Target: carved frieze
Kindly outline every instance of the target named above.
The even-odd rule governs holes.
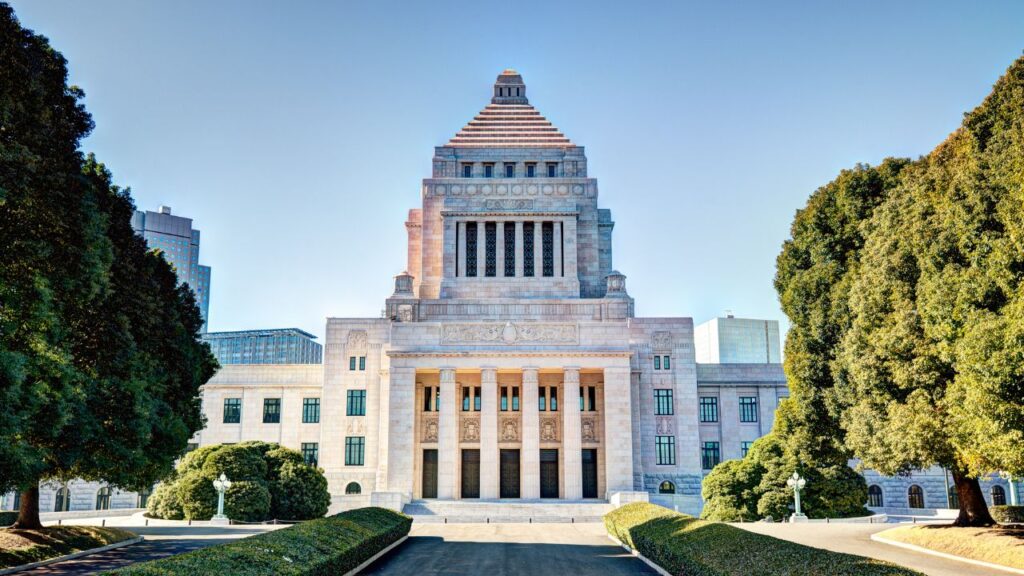
[[[658,435],[673,435],[673,418],[666,416],[656,417],[656,430]]]
[[[478,420],[474,419],[464,419],[462,422],[462,428],[460,436],[462,442],[479,442],[480,438],[480,425]]]
[[[352,330],[349,331],[346,343],[346,351],[365,350],[367,346],[367,334],[365,330]]]
[[[490,345],[533,344],[574,344],[578,342],[578,328],[577,324],[529,323],[463,323],[442,325],[442,344],[479,344]]]
[[[549,416],[541,417],[539,423],[539,433],[540,441],[545,442],[557,442],[560,440],[559,427],[559,422],[557,417]]]
[[[349,417],[346,426],[346,433],[349,435],[365,435],[365,423],[363,422],[364,418],[353,418]]]
[[[422,442],[438,442],[438,417],[433,415],[428,415],[423,417],[423,423]]]
[[[652,346],[655,350],[662,351],[667,351],[673,349],[673,340],[671,332],[655,332],[652,336]]]
[[[515,442],[519,441],[519,423],[517,418],[507,417],[509,418],[502,418],[500,424],[499,441],[504,442]]]
[[[530,199],[487,199],[484,204],[485,209],[492,210],[530,210],[534,208],[534,201]]]
[[[596,418],[592,416],[586,416],[581,418],[581,440],[584,442],[599,442],[600,438],[597,429],[597,425]]]

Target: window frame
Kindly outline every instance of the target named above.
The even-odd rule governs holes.
[[[715,423],[719,422],[719,413],[718,396],[701,396],[699,399],[699,423]]]
[[[319,449],[319,442],[303,442],[300,446],[300,451],[303,457],[303,461],[308,465],[315,467],[318,467]]]
[[[655,411],[655,415],[674,415],[674,406],[673,389],[669,388],[654,388]]]
[[[671,435],[655,435],[655,441],[656,457],[655,464],[661,466],[672,466],[676,465],[675,443],[675,436]]]
[[[365,436],[345,436],[345,455],[344,466],[365,466]]]
[[[366,416],[366,389],[359,389],[353,388],[346,391],[346,416]]]
[[[702,470],[711,470],[716,466],[721,463],[721,449],[720,442],[716,441],[703,441],[701,448],[701,460]],[[710,462],[711,466],[707,466]]]
[[[263,415],[262,424],[280,424],[281,416],[281,397],[265,397],[263,400]]]
[[[758,423],[758,396],[740,396],[739,401],[740,423]]]
[[[320,421],[320,397],[310,397],[308,398],[303,398],[303,402],[302,423],[307,424],[318,424]]]
[[[227,424],[241,424],[241,415],[242,409],[240,397],[232,397],[230,398],[224,398],[223,409],[223,419],[222,423]],[[229,402],[234,410],[233,409],[234,419],[229,421],[228,415]]]

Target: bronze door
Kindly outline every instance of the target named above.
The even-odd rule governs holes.
[[[462,449],[462,456],[461,481],[461,498],[480,498],[480,451],[477,449]]]
[[[500,498],[520,498],[520,451],[517,449],[502,449],[500,452]]]
[[[558,498],[559,494],[558,459],[558,449],[542,449],[540,452],[540,498]]]
[[[585,498],[597,498],[597,449],[582,449],[582,496]]]
[[[438,451],[435,449],[424,449],[423,454],[422,498],[437,498],[438,470]]]

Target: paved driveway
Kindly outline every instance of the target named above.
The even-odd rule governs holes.
[[[603,524],[414,524],[409,540],[361,573],[365,575],[499,575],[528,576],[588,574],[613,576],[624,575],[655,574],[649,567],[608,540]]]

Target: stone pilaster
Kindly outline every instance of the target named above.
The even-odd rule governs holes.
[[[463,279],[466,275],[466,222],[462,221],[457,222],[458,230],[458,249],[457,276]]]
[[[554,277],[562,277],[562,261],[563,257],[562,236],[562,221],[555,221],[553,224],[553,273]]]
[[[563,265],[566,278],[578,279],[577,258],[577,225],[575,217],[563,221],[563,229],[562,233],[563,245]]]
[[[609,367],[604,369],[604,388],[605,472],[607,493],[633,490],[633,460],[632,435],[624,432],[631,429],[632,422],[631,409],[631,373],[629,365],[618,367]]]
[[[499,220],[496,224],[496,260],[496,277],[505,277],[505,242],[504,229],[505,223]]]
[[[539,444],[538,379],[538,370],[533,367],[524,367],[522,374],[522,457],[522,475],[521,496],[525,499],[535,499],[540,497]]]
[[[543,236],[542,232],[543,226],[543,221],[534,221],[534,277],[543,277]]]
[[[458,422],[456,376],[454,368],[440,368],[440,405],[438,431],[438,491],[437,495],[439,499],[453,499],[456,479],[456,460],[458,448]]]
[[[392,365],[390,372],[389,401],[388,450],[387,474],[388,482],[387,491],[399,492],[411,498],[413,486],[413,475],[409,472],[414,469],[414,449],[415,443],[414,430],[415,378],[415,368],[411,367]]]
[[[486,277],[486,222],[481,220],[477,222],[477,277],[482,278]]]
[[[562,440],[564,473],[565,499],[577,500],[582,498],[581,424],[579,405],[580,393],[579,368],[571,367],[565,367],[562,390],[563,436]]]
[[[485,499],[490,498],[498,498],[499,494],[498,429],[498,394],[497,371],[492,367],[484,367],[481,371],[481,382],[482,394],[480,428],[480,497]]]

